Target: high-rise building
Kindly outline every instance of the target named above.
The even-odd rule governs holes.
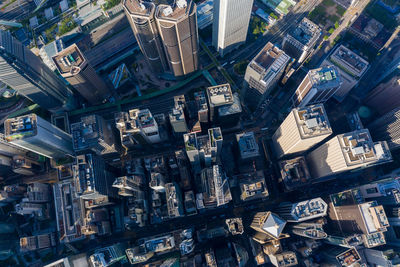
[[[96,250],[94,254],[89,257],[89,260],[90,266],[101,267],[106,267],[111,266],[127,258],[125,252],[126,247],[123,243],[119,243],[111,246],[106,247]]]
[[[260,212],[256,213],[250,227],[257,231],[259,235],[254,236],[253,239],[260,243],[265,243],[271,240],[277,240],[288,237],[288,235],[283,233],[283,230],[287,222],[281,218],[274,213],[267,211],[269,212]]]
[[[246,71],[244,78],[248,87],[246,90],[244,98],[247,104],[257,109],[258,106],[270,92],[277,83],[285,69],[290,59],[290,57],[277,47],[269,42],[264,47],[252,60],[248,65]]]
[[[341,79],[335,66],[328,66],[321,68],[310,70],[296,90],[292,98],[293,106],[298,107],[303,107],[314,104],[326,102],[329,98],[333,96],[341,85],[342,83]]]
[[[166,183],[165,186],[166,199],[167,203],[168,215],[170,218],[174,218],[183,216],[184,215],[184,211],[182,197],[182,193],[178,184],[176,183]]]
[[[214,0],[213,5],[213,45],[222,57],[246,41],[247,33],[253,4],[253,0],[236,0],[232,1],[228,0]]]
[[[385,248],[366,248],[366,249],[362,251],[365,256],[366,261],[368,264],[368,266],[380,266],[384,267],[399,266],[400,264],[400,252],[393,249]]]
[[[173,109],[172,110],[169,114],[169,119],[173,130],[175,134],[181,134],[186,133],[189,131],[188,130],[185,113],[185,107],[186,103],[184,95],[179,95],[181,96],[175,96],[174,99],[175,104]]]
[[[157,122],[151,113],[150,110],[146,109],[141,110],[137,109],[133,109],[128,112],[121,112],[116,114],[116,125],[120,132],[120,136],[122,145],[127,148],[132,147],[136,145],[144,145],[148,144],[157,143],[161,141]]]
[[[3,155],[10,157],[12,157],[18,155],[24,155],[29,151],[21,147],[15,145],[7,141],[4,134],[2,133],[0,133],[0,154]]]
[[[124,176],[116,178],[112,185],[113,187],[118,188],[118,194],[122,196],[132,197],[137,201],[143,201],[145,198],[144,192],[142,188],[141,187],[144,183],[144,177],[136,175],[131,175],[133,176]]]
[[[277,209],[278,214],[288,222],[301,222],[326,216],[328,208],[327,204],[320,198],[316,198],[292,204],[290,203],[281,203]]]
[[[389,81],[379,84],[375,89],[371,90],[365,99],[364,98],[364,103],[368,106],[372,108],[381,115],[383,115],[393,110],[398,108],[400,105],[400,75],[392,77]]]
[[[307,185],[311,178],[311,176],[305,159],[302,155],[301,157],[297,157],[289,160],[280,161],[279,164],[281,175],[282,181],[287,191],[291,191],[299,187]]]
[[[158,29],[157,23],[155,18],[156,6],[154,2],[148,1],[128,0],[124,0],[123,4],[125,12],[134,34],[141,50],[145,58],[152,70],[158,73],[162,73],[168,70],[169,66],[168,65],[163,46]]]
[[[203,123],[207,123],[209,120],[209,111],[207,102],[204,91],[194,92],[194,96],[197,109],[198,118],[199,122]]]
[[[291,232],[296,235],[300,236],[317,240],[320,239],[324,239],[327,237],[327,233],[323,230],[323,225],[318,223],[310,223],[305,222],[301,223],[295,224],[291,226]]]
[[[391,151],[392,150],[396,150],[400,148],[400,106],[382,116],[374,121],[368,125],[368,129],[370,129],[371,134],[374,139],[378,140],[382,140],[386,141]]]
[[[233,95],[231,89],[230,84],[223,84],[215,86],[209,87],[206,89],[208,100],[209,105],[209,109],[210,121],[215,121],[217,117],[218,113],[217,114],[219,107],[226,105],[234,104],[233,103]]]
[[[302,108],[296,108],[291,111],[276,131],[272,137],[272,141],[277,157],[280,158],[286,155],[297,153],[304,152],[325,139],[333,133],[325,110],[323,104],[319,104]]]
[[[116,191],[112,186],[115,179],[114,175],[110,171],[106,169],[106,165],[103,159],[99,156],[95,154],[87,154],[83,155],[76,156],[76,161],[73,167],[74,182],[76,187],[76,192],[84,199],[93,200],[104,197],[105,198],[112,197],[116,196]]]
[[[81,117],[81,121],[76,123],[71,124],[71,133],[73,140],[73,148],[77,153],[86,152],[92,151],[99,155],[109,154],[112,153],[117,152],[120,150],[116,143],[115,137],[112,130],[111,126],[101,117],[97,115],[90,115]]]
[[[367,167],[392,161],[392,157],[386,142],[385,141],[373,142],[368,130],[365,129],[343,134],[337,135],[314,150],[307,155],[306,159],[311,172],[312,178],[316,179],[337,174],[341,172]]]
[[[55,237],[54,233],[47,233],[49,234],[33,235],[35,236],[24,237],[20,238],[20,248],[22,252],[31,251],[52,247],[56,245]]]
[[[364,59],[360,56],[348,48],[341,44],[331,55],[330,57],[326,59],[322,62],[321,67],[326,66],[334,65],[337,67],[338,73],[341,79],[342,83],[339,89],[335,93],[333,97],[340,102],[343,101],[352,88],[356,86],[359,80],[364,74],[367,71],[369,63]]]
[[[51,158],[61,158],[74,155],[72,147],[72,137],[68,134],[40,117],[35,114],[26,115],[6,120],[4,124],[6,140],[11,143],[22,148],[36,153]]]
[[[102,103],[103,100],[110,96],[111,93],[102,79],[88,62],[76,44],[72,44],[72,45],[62,50],[55,56],[52,59],[58,70],[62,76],[91,104],[97,104]]]
[[[291,57],[296,59],[301,64],[312,52],[315,45],[321,34],[321,28],[317,25],[308,19],[307,18],[303,18],[299,25],[290,33],[286,34],[283,40],[282,46],[284,51]]]
[[[242,174],[235,176],[235,177],[239,183],[240,191],[240,199],[243,201],[248,201],[261,198],[265,199],[269,196],[269,192],[265,181],[265,177],[262,171],[252,172],[253,173]]]
[[[169,66],[175,77],[183,76],[198,70],[198,40],[196,4],[191,0],[176,0],[172,6],[163,4],[158,5],[156,9],[155,14],[159,32],[161,37]]]
[[[281,253],[275,254],[268,254],[268,256],[272,264],[277,267],[282,267],[297,266],[298,264],[296,253],[295,253],[291,251],[286,251]]]
[[[53,72],[36,56],[26,47],[22,45],[19,41],[12,37],[10,32],[0,31],[0,45],[2,48],[0,52],[0,69],[1,67],[0,81],[6,84],[13,89],[33,102],[38,104],[43,108],[51,111],[63,108],[67,109],[71,99],[72,93],[67,87],[65,83]]]
[[[244,160],[257,157],[260,155],[259,151],[259,147],[256,139],[254,135],[254,132],[245,132],[247,133],[242,133],[236,134],[236,138],[238,145],[240,153],[241,159]]]

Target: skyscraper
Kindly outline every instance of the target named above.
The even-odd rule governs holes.
[[[374,139],[379,140],[383,140],[387,142],[390,149],[392,150],[396,150],[400,148],[400,106],[382,116],[370,124],[368,126]]]
[[[63,81],[53,72],[36,56],[27,48],[23,46],[20,42],[13,38],[9,32],[0,31],[0,81],[6,84],[19,93],[29,99],[33,102],[38,104],[43,108],[52,111],[62,108],[66,108],[72,94]]]
[[[73,44],[59,52],[57,55],[52,58],[59,72],[90,104],[96,104],[101,103],[105,99],[110,96],[111,93],[102,79],[98,76],[96,72],[83,55],[77,45]]]
[[[283,218],[289,222],[301,222],[321,217],[326,216],[328,208],[327,204],[320,198],[316,198],[292,204],[290,203],[281,203],[277,209],[279,215]]]
[[[367,167],[392,161],[392,157],[386,142],[373,142],[368,130],[364,129],[343,134],[337,135],[308,154],[306,158],[313,178],[316,179],[355,169]]]
[[[246,41],[247,33],[253,4],[253,0],[214,0],[213,5],[213,45],[222,57],[227,53]]]
[[[332,134],[332,130],[325,110],[323,104],[319,104],[302,108],[296,108],[292,110],[272,136],[272,141],[277,157],[280,158],[287,155],[306,151]]]
[[[267,211],[268,212],[260,212],[256,213],[250,227],[254,229],[258,233],[253,237],[258,243],[264,244],[270,241],[278,240],[283,238],[290,237],[282,232],[287,222],[275,214],[271,212]]]
[[[326,102],[329,98],[333,96],[337,90],[338,90],[342,83],[337,71],[336,67],[332,66],[328,66],[321,68],[310,70],[297,89],[292,97],[292,102],[295,107],[304,107],[308,105]]]
[[[155,72],[160,73],[167,71],[169,67],[166,58],[163,45],[160,36],[155,16],[156,5],[150,1],[124,0],[123,2],[124,10],[140,48],[145,58],[149,65]]]
[[[72,147],[72,137],[68,134],[35,114],[26,115],[6,120],[4,124],[5,132],[5,137],[8,142],[25,149],[50,158],[62,158],[69,155],[74,155]]]
[[[172,5],[159,4],[155,14],[159,31],[166,55],[169,66],[173,74],[177,77],[186,75],[197,70],[198,70],[198,42],[197,19],[196,5],[194,1],[178,0]]]
[[[247,84],[248,88],[246,88],[245,95],[244,97],[247,104],[256,108],[257,108],[259,104],[270,92],[277,83],[290,59],[290,57],[277,47],[269,42],[264,47],[252,60],[248,65],[246,71],[244,78]]]
[[[188,132],[188,130],[185,113],[185,109],[186,103],[184,95],[174,96],[174,103],[175,103],[174,107],[170,113],[169,112],[169,117],[170,123],[175,134],[180,135]]]

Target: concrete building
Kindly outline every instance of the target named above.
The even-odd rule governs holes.
[[[15,145],[6,140],[4,133],[0,133],[0,154],[8,157],[12,157],[18,155],[24,155],[29,151],[21,147]]]
[[[343,134],[337,135],[314,150],[307,155],[306,159],[311,172],[312,177],[315,179],[337,174],[342,172],[371,166],[392,161],[392,157],[386,142],[385,141],[373,142],[368,130],[365,129]]]
[[[154,2],[149,1],[127,0],[123,1],[124,10],[140,48],[147,62],[154,72],[161,73],[168,71],[169,68],[157,24],[155,16],[156,6]]]
[[[210,121],[215,121],[218,115],[218,109],[223,106],[233,104],[234,100],[233,99],[233,95],[231,89],[230,84],[222,84],[216,86],[208,87],[206,90],[208,99],[209,107],[209,111]]]
[[[301,222],[318,218],[323,217],[327,215],[328,205],[320,198],[316,198],[292,204],[290,203],[281,203],[277,209],[278,214],[288,222]]]
[[[102,248],[96,250],[95,253],[90,256],[88,260],[91,266],[98,267],[105,267],[112,266],[117,263],[121,261],[126,260],[127,257],[125,252],[126,246],[121,243],[120,243],[110,246]]]
[[[348,48],[341,44],[331,55],[330,57],[324,60],[321,66],[326,67],[331,65],[335,65],[336,67],[342,83],[340,87],[335,93],[333,97],[341,103],[353,87],[354,88],[358,83],[358,82],[367,70],[369,66],[368,62],[360,56]]]
[[[90,115],[81,117],[81,121],[76,123],[71,124],[71,133],[73,140],[73,147],[75,152],[79,153],[92,151],[99,155],[103,155],[113,153],[120,151],[120,149],[117,145],[111,126],[101,117],[97,115]]]
[[[73,166],[73,177],[76,188],[76,192],[82,199],[93,200],[117,196],[116,195],[116,191],[112,187],[113,182],[115,179],[114,175],[106,169],[106,165],[104,161],[101,157],[94,154],[84,154],[76,157],[76,161]]]
[[[119,129],[120,133],[121,142],[124,147],[128,148],[132,147],[136,145],[144,145],[148,144],[157,143],[161,141],[160,137],[158,124],[151,113],[150,110],[146,109],[141,110],[137,109],[133,109],[128,112],[123,112],[117,113],[115,119],[117,128]]]
[[[370,92],[364,100],[364,103],[368,106],[372,108],[378,113],[383,116],[388,113],[396,109],[400,106],[400,75],[396,75],[389,80],[380,84]]]
[[[354,193],[350,190],[342,192],[330,196],[329,212],[329,216],[333,223],[332,225],[337,229],[343,233],[352,234],[361,234],[363,239],[364,246],[370,248],[386,244],[384,232],[386,232],[389,226],[389,222],[385,212],[382,206],[378,205],[376,201],[364,202],[358,198],[358,195],[354,195]]]
[[[197,8],[194,1],[178,0],[172,6],[164,4],[161,4],[156,8],[155,15],[161,39],[163,43],[167,61],[171,71],[176,77],[184,76],[198,70],[198,56],[199,44],[197,26]]]
[[[56,220],[60,243],[68,243],[73,242],[84,239],[86,237],[82,234],[81,230],[83,223],[81,216],[83,209],[82,209],[80,200],[76,190],[76,184],[71,178],[62,182],[53,185],[53,192],[54,196]]]
[[[369,266],[380,266],[384,267],[399,266],[400,264],[400,253],[397,251],[393,249],[386,248],[376,248],[370,249],[369,247],[362,251],[365,256],[366,262],[367,262]]]
[[[111,93],[105,83],[96,72],[83,55],[77,45],[74,44],[64,49],[52,58],[61,76],[65,78],[90,104],[98,104],[103,102],[103,100],[109,97]]]
[[[185,113],[185,107],[186,103],[184,95],[179,95],[181,96],[175,96],[174,99],[175,104],[173,110],[169,113],[169,117],[170,123],[175,134],[183,134],[188,132],[190,130],[188,130],[186,118]]]
[[[325,139],[333,133],[325,110],[322,104],[312,106],[300,108],[296,108],[292,110],[272,136],[272,141],[277,157],[280,158],[287,155],[304,152]]]
[[[194,96],[197,109],[198,117],[198,121],[201,123],[207,123],[209,120],[209,110],[206,97],[204,91],[194,92]]]
[[[301,223],[295,224],[291,226],[291,232],[296,235],[316,240],[324,239],[327,238],[327,233],[323,230],[323,225],[318,223],[308,223],[305,222]]]
[[[232,197],[229,185],[227,176],[219,165],[215,165],[211,167],[203,169],[200,174],[201,184],[201,190],[200,190],[202,197],[201,199],[197,199],[197,201],[201,201],[201,207],[210,208],[214,208],[225,205],[231,201]]]
[[[319,103],[324,103],[334,95],[341,85],[342,83],[341,79],[335,66],[329,66],[311,70],[310,70],[296,90],[292,98],[292,102],[294,107],[302,107]]]
[[[34,203],[43,203],[51,201],[51,197],[50,186],[47,184],[38,183],[34,183],[29,185],[28,184],[26,196],[27,198],[27,202]]]
[[[297,27],[290,33],[286,34],[283,40],[282,47],[286,54],[295,59],[301,64],[313,51],[317,41],[321,34],[321,28],[307,18],[303,18]]]
[[[241,194],[239,198],[243,201],[248,201],[256,199],[264,199],[268,198],[269,194],[263,171],[258,171],[252,173],[242,174],[235,176],[239,184]]]
[[[287,191],[291,191],[299,187],[306,186],[311,179],[311,176],[305,159],[302,155],[301,157],[297,157],[289,160],[280,161],[279,164],[281,175],[282,181]]]
[[[242,112],[242,108],[240,98],[237,92],[236,91],[233,95],[233,103],[231,104],[222,106],[218,108],[218,124],[225,128],[229,128],[237,126],[240,122],[240,117]]]
[[[396,150],[400,148],[400,107],[391,111],[380,117],[368,125],[368,129],[370,129],[372,137],[377,140],[382,140],[386,141],[391,151],[392,150]]]
[[[22,45],[19,41],[12,37],[10,32],[0,31],[0,45],[2,48],[0,54],[0,69],[1,67],[0,81],[6,84],[13,89],[33,102],[39,105],[43,108],[52,111],[63,109],[68,109],[73,108],[71,101],[72,91],[68,89],[65,83],[36,56],[26,47]]]
[[[254,229],[258,233],[252,238],[256,241],[262,244],[288,237],[288,235],[283,233],[283,230],[287,222],[275,214],[271,212],[267,211],[268,212],[260,212],[256,213],[250,227]]]
[[[207,0],[197,5],[197,17],[198,29],[202,30],[213,23],[213,0]]]
[[[213,7],[213,34],[212,39],[213,45],[220,55],[222,57],[246,41],[247,33],[253,4],[253,0],[235,0],[231,1],[225,0],[214,0]]]
[[[15,173],[30,176],[28,175],[33,175],[37,174],[42,173],[45,171],[45,166],[44,162],[40,162],[38,158],[31,158],[27,156],[21,156],[17,155],[12,158],[12,171]]]
[[[116,178],[111,187],[118,188],[118,195],[122,196],[131,197],[135,199],[135,201],[144,201],[145,197],[145,193],[141,187],[143,186],[145,181],[144,177],[134,175],[130,176],[124,176]]]
[[[248,132],[244,133],[236,134],[236,139],[238,144],[240,155],[242,160],[245,160],[250,158],[254,158],[260,155],[259,151],[259,147],[256,138],[255,140],[254,132]]]
[[[33,251],[36,250],[53,247],[56,245],[55,237],[54,233],[47,233],[49,234],[33,235],[35,236],[24,237],[20,238],[20,248],[21,252]]]
[[[287,251],[277,254],[269,254],[268,256],[272,264],[277,267],[283,267],[294,266],[298,265],[298,263],[296,253],[295,253],[291,251]]]
[[[182,197],[182,193],[177,183],[168,183],[166,184],[165,185],[165,189],[167,205],[168,213],[169,218],[174,218],[184,216],[184,211]]]
[[[258,106],[270,92],[277,83],[285,69],[290,59],[290,57],[277,47],[269,42],[264,47],[251,61],[246,68],[245,79],[247,88],[244,95],[245,102],[250,106],[257,108]]]
[[[11,143],[22,148],[50,158],[63,158],[74,155],[72,147],[72,139],[70,135],[43,119],[35,114],[26,115],[6,120],[4,124],[6,140]]]

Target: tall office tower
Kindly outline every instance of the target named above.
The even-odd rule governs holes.
[[[162,73],[168,70],[168,65],[156,21],[155,16],[156,8],[155,3],[150,1],[128,0],[123,1],[124,10],[140,48],[147,62],[154,72],[158,73]]]
[[[36,56],[27,48],[22,45],[21,43],[11,36],[10,32],[0,31],[0,44],[1,48],[0,55],[0,69],[1,67],[0,81],[6,84],[13,89],[33,102],[38,104],[43,108],[51,111],[63,108],[67,108],[72,93],[67,87],[65,83],[53,72]]]
[[[303,18],[299,25],[290,33],[286,34],[283,40],[282,46],[284,51],[291,57],[295,59],[301,64],[313,51],[317,41],[321,34],[321,28],[307,18]]]
[[[370,248],[386,244],[384,232],[386,232],[389,226],[389,222],[385,212],[383,206],[378,205],[376,201],[364,202],[356,197],[351,189],[347,191],[341,192],[330,196],[330,203],[329,216],[332,221],[332,226],[343,233],[352,234],[361,234],[363,237],[363,242],[366,247]]]
[[[361,262],[361,257],[356,247],[351,247],[351,248],[335,246],[328,246],[330,247],[325,247],[321,252],[323,266],[337,266],[348,267],[363,266],[359,263]]]
[[[301,223],[295,224],[291,226],[291,232],[296,235],[300,236],[317,240],[327,238],[327,234],[324,230],[322,224],[318,223],[308,223],[305,222]]]
[[[284,238],[289,237],[289,235],[282,233],[284,228],[287,222],[281,218],[274,213],[267,211],[269,212],[260,212],[256,213],[250,227],[254,229],[258,233],[252,238],[256,241],[262,244],[266,243],[273,240],[278,240]]]
[[[207,123],[209,120],[209,111],[207,102],[204,91],[198,91],[200,92],[195,92],[194,95],[195,100],[197,109],[198,119],[200,123]]]
[[[240,104],[240,100],[238,96],[232,94],[230,84],[223,84],[215,86],[209,87],[206,89],[209,106],[209,111],[210,121],[217,121],[221,124],[230,124],[226,122],[232,121],[236,124],[238,123],[240,114],[242,110]]]
[[[97,104],[102,103],[103,100],[110,96],[111,93],[104,82],[85,58],[76,44],[72,44],[72,45],[64,49],[55,56],[52,59],[58,70],[62,76],[91,104]]]
[[[388,248],[377,248],[369,249],[371,248],[366,248],[363,252],[364,255],[368,266],[385,266],[383,267],[399,266],[400,264],[400,252],[397,250],[392,249]]]
[[[68,243],[84,239],[85,237],[81,231],[83,223],[82,216],[84,212],[84,207],[81,206],[81,202],[77,191],[78,185],[71,179],[67,179],[59,183],[53,184],[53,189],[54,203],[56,217],[57,229],[59,236],[60,243]]]
[[[368,106],[372,108],[381,115],[383,115],[393,110],[398,108],[400,105],[400,75],[392,77],[389,81],[382,83],[370,92],[364,100],[364,103]]]
[[[137,201],[142,201],[145,199],[144,192],[141,186],[144,185],[144,181],[143,177],[135,175],[131,175],[133,176],[124,176],[116,178],[112,185],[114,188],[118,188],[118,194],[122,196],[125,196],[132,197]]]
[[[372,200],[376,200],[380,205],[385,205],[396,206],[400,204],[400,178],[396,177],[395,179],[391,179],[391,178],[376,182],[359,186],[359,189],[364,199]]]
[[[120,148],[117,144],[111,126],[101,117],[97,115],[90,115],[81,117],[81,121],[76,123],[71,124],[71,132],[73,140],[73,149],[78,153],[87,152],[92,151],[99,155],[103,155],[113,153],[120,151]]]
[[[79,196],[83,199],[90,200],[95,200],[100,198],[115,197],[117,192],[112,187],[113,182],[115,179],[114,175],[108,170],[105,168],[107,167],[104,161],[101,157],[94,154],[86,154],[84,155],[80,155],[76,157],[76,161],[72,167],[73,169],[73,178],[76,185],[76,191]]]
[[[352,88],[356,86],[361,78],[367,70],[369,63],[364,59],[360,56],[348,48],[341,44],[331,55],[322,62],[321,67],[326,66],[334,65],[337,67],[338,73],[341,79],[342,83],[340,87],[334,95],[334,98],[340,102],[343,101]]]
[[[175,183],[169,183],[165,184],[165,189],[167,206],[168,214],[169,218],[174,218],[184,216],[184,211],[182,197],[182,193],[178,184],[174,182]]]
[[[292,204],[290,203],[281,203],[277,209],[277,213],[284,219],[289,222],[301,222],[326,216],[328,208],[327,204],[320,198],[316,198]]]
[[[48,248],[53,247],[56,245],[55,237],[55,233],[50,233],[46,234],[42,234],[33,236],[25,237],[21,237],[20,240],[20,248],[21,252],[31,251]]]
[[[191,164],[200,167],[200,158],[197,141],[197,137],[196,133],[189,133],[184,135],[183,137],[185,145],[185,150],[188,158]]]
[[[26,115],[6,120],[4,124],[6,140],[11,143],[22,148],[36,153],[51,158],[61,158],[74,155],[72,147],[72,140],[71,136],[63,131],[35,114]]]
[[[123,260],[127,259],[125,252],[126,247],[127,246],[122,243],[118,243],[111,246],[106,247],[102,248],[96,250],[94,254],[90,256],[88,260],[90,264],[90,266],[105,266],[103,267],[111,266]]]
[[[254,132],[244,132],[246,133],[242,133],[236,134],[236,141],[237,141],[241,159],[243,160],[254,159],[254,158],[259,156],[260,155],[259,151],[259,147],[256,139],[254,135]]]
[[[163,44],[169,66],[175,77],[183,76],[198,70],[198,43],[197,18],[196,5],[194,1],[176,0],[173,6],[162,4],[158,5],[155,14],[159,31]]]
[[[220,55],[222,57],[246,41],[247,33],[253,4],[253,0],[236,0],[232,1],[226,0],[215,0],[213,3],[213,34],[212,39],[213,45]]]
[[[296,90],[292,98],[293,106],[298,107],[303,107],[314,104],[326,102],[329,98],[333,96],[341,85],[342,81],[338,74],[337,68],[333,66],[321,67],[323,68],[314,69],[309,71],[306,76]]]
[[[12,164],[13,172],[18,174],[27,175],[34,175],[44,171],[45,170],[44,166],[44,162],[41,162],[36,159],[33,159],[26,156],[21,156],[17,155],[12,158]]]
[[[373,142],[368,130],[364,129],[343,134],[337,135],[308,154],[306,158],[313,178],[316,179],[337,174],[342,172],[356,169],[369,167],[375,165],[386,163],[391,161],[392,157],[386,142],[385,141]]]
[[[180,135],[178,134],[183,134],[188,132],[188,130],[185,113],[185,107],[186,103],[184,95],[179,95],[181,96],[175,96],[174,99],[174,107],[170,113],[169,112],[169,117],[172,128],[175,134]]]
[[[161,141],[159,131],[158,124],[148,109],[138,110],[140,109],[133,109],[128,112],[121,112],[116,114],[116,125],[120,132],[120,136],[122,145],[126,148],[132,147],[136,145],[144,145],[148,144],[157,143]]]
[[[297,157],[292,159],[281,161],[279,163],[282,181],[285,187],[285,191],[291,191],[299,187],[307,185],[311,178],[311,176],[305,159],[302,155],[301,157]]]
[[[370,129],[371,134],[375,140],[382,140],[386,141],[391,151],[392,150],[396,150],[400,148],[400,106],[382,116],[368,125],[368,129]]]
[[[286,155],[297,153],[304,152],[325,139],[333,133],[325,110],[322,104],[315,105],[301,108],[296,108],[292,110],[272,136],[272,141],[277,157],[280,158]]]
[[[247,104],[256,108],[270,92],[277,83],[285,69],[290,59],[290,57],[283,51],[269,42],[264,47],[252,60],[248,65],[246,71],[244,78],[248,87],[246,90],[244,98]]]
[[[282,267],[297,266],[298,264],[296,253],[292,251],[285,251],[280,253],[274,254],[268,254],[268,258],[270,259],[271,264],[277,267]]]
[[[34,184],[30,184],[27,188],[27,195],[28,202],[33,203],[40,203],[49,202],[51,199],[50,192],[51,194],[50,187],[48,184],[36,183],[32,183]]]
[[[2,133],[0,133],[0,154],[3,155],[10,157],[12,157],[18,155],[24,155],[29,151],[25,149],[15,145],[7,141],[4,134]]]

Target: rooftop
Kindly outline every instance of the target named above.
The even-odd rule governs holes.
[[[97,144],[100,137],[101,139],[100,132],[99,117],[96,115],[90,115],[81,118],[81,122],[71,124],[71,131],[73,139],[73,144],[74,150],[79,150],[88,148],[92,145]]]
[[[307,18],[303,18],[303,19],[298,26],[293,31],[290,35],[291,36],[302,44],[306,46],[312,46],[319,37],[321,33],[321,28],[317,25],[308,19]]]
[[[288,219],[289,222],[294,221],[299,222],[325,216],[327,213],[328,206],[327,205],[321,198],[315,198],[313,199],[304,201],[293,204],[292,207],[291,215],[293,219]]]
[[[351,265],[357,262],[361,259],[359,254],[355,248],[352,248],[336,256],[337,261],[342,265],[340,266],[353,266]]]
[[[222,132],[220,127],[214,127],[216,128],[212,128],[208,129],[209,142],[210,142],[211,147],[217,147],[217,141],[222,141],[223,139]]]
[[[280,267],[295,266],[298,264],[297,257],[295,253],[290,251],[286,251],[288,252],[283,252],[279,254],[272,255],[269,257],[272,257],[276,259],[277,266]]]
[[[185,0],[176,0],[173,5],[159,5],[157,9],[157,14],[155,15],[159,18],[170,20],[174,20],[172,21],[178,20],[186,15],[190,10],[194,4],[191,0],[189,3]]]
[[[240,99],[237,93],[234,93],[233,96],[233,103],[231,104],[219,107],[218,112],[219,117],[224,116],[240,113],[242,112],[241,102],[240,104]]]
[[[269,42],[264,47],[256,56],[250,63],[250,67],[254,69],[258,73],[262,74],[264,73],[265,75],[263,79],[266,82],[272,74],[278,73],[281,68],[286,65],[290,58],[288,55],[287,55],[280,49]]]
[[[335,87],[339,87],[341,84],[341,80],[339,76],[338,75],[338,71],[335,66],[329,66],[323,67],[316,69],[310,70],[307,75],[311,81],[312,85],[318,89],[321,90],[330,89]]]
[[[301,108],[297,108],[293,110],[298,128],[302,139],[311,138],[317,136],[324,135],[328,135],[332,134],[332,130],[325,110],[323,104],[314,105]]]
[[[147,252],[156,252],[154,253],[166,251],[173,249],[175,246],[175,240],[173,236],[168,234],[168,235],[163,236],[151,239],[145,241],[144,244],[145,247]]]
[[[245,132],[247,133],[242,133],[236,134],[236,139],[238,143],[240,152],[242,159],[259,156],[259,148],[256,138],[255,140],[254,132]]]
[[[68,73],[75,74],[79,72],[81,68],[81,67],[86,61],[83,55],[76,44],[72,44],[72,45],[66,48],[61,51],[55,56],[54,55],[53,60],[57,68],[61,74]]]
[[[137,115],[136,113],[138,123],[141,127],[142,128],[155,126],[155,122],[154,118],[151,113],[149,109],[144,109],[140,110],[137,110]],[[131,110],[129,111],[130,115],[135,111]],[[134,117],[136,116],[132,116],[130,117]]]
[[[292,190],[297,187],[307,184],[307,183],[311,178],[307,165],[305,158],[303,156],[297,157],[293,159],[282,161],[279,162],[283,183],[288,190]]]
[[[36,114],[30,114],[22,116],[14,118],[8,119],[7,119],[4,124],[5,132],[5,137],[7,141],[9,141],[26,138],[28,137],[35,136],[37,133],[37,118]]]
[[[91,154],[87,154],[85,155],[81,155],[77,156],[76,163],[73,165],[74,179],[76,183],[76,191],[80,194],[85,194],[94,193],[95,191],[95,183],[94,170],[93,159]]]
[[[333,53],[330,57],[331,61],[337,64],[339,68],[343,69],[345,72],[350,74],[351,75],[359,78],[367,69],[369,64],[367,61],[343,45],[340,45]]]
[[[228,84],[223,84],[215,86],[209,87],[206,89],[207,93],[208,99],[210,106],[218,106],[230,104],[233,104],[233,97],[230,85]]]
[[[134,15],[149,16],[151,12],[155,9],[155,4],[149,1],[128,0],[125,0],[123,3],[124,7],[128,10],[130,14]]]
[[[169,217],[172,218],[179,217],[184,215],[183,212],[182,205],[181,201],[178,196],[179,192],[177,192],[177,187],[179,186],[173,183],[167,183],[166,185],[165,183],[166,193],[167,205]]]
[[[237,175],[236,177],[240,185],[241,195],[241,200],[246,201],[261,198],[265,198],[269,196],[269,194],[264,175],[263,171],[257,171],[257,172],[245,174]]]
[[[346,161],[347,165],[363,164],[386,161],[390,161],[392,157],[386,142],[377,142],[373,143],[369,132],[366,128],[348,133],[339,135],[337,137],[341,146],[343,155]]]
[[[359,205],[360,210],[363,217],[368,234],[372,234],[377,232],[386,231],[386,229],[389,225],[389,223],[382,205],[378,205],[376,201],[372,201],[370,202],[364,203]]]
[[[198,149],[197,148],[197,138],[196,133],[188,133],[183,135],[184,139],[184,140],[186,151],[190,151]]]

